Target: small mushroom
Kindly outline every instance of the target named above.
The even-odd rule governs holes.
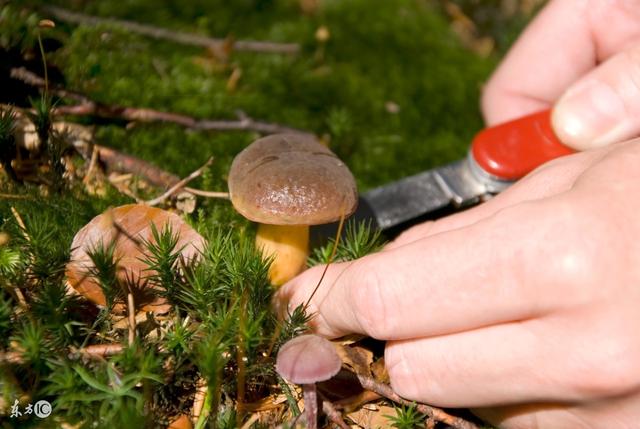
[[[308,429],[316,429],[317,425],[318,401],[315,383],[328,380],[337,374],[341,367],[341,360],[332,343],[325,338],[315,335],[302,335],[290,340],[281,347],[277,355],[276,370],[281,376],[289,382],[302,385],[305,412]]]
[[[329,223],[352,214],[356,210],[358,195],[354,178],[346,165],[332,152],[311,136],[300,134],[276,134],[259,139],[243,150],[233,161],[229,175],[229,190],[232,203],[238,212],[250,220],[260,223],[256,239],[257,246],[262,249],[264,255],[273,257],[269,275],[273,285],[281,285],[303,270],[308,254],[309,226]]]

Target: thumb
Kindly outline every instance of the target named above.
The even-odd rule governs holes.
[[[640,135],[640,43],[635,45],[611,57],[583,77],[571,86],[567,90],[555,105],[552,117],[554,131],[564,143],[578,150],[585,150],[626,140]]]

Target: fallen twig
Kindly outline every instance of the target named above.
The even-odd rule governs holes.
[[[300,48],[297,43],[285,43],[258,41],[234,41],[227,39],[212,38],[196,34],[186,33],[135,22],[110,18],[103,18],[74,12],[54,6],[45,6],[43,10],[58,20],[75,24],[94,25],[106,24],[118,26],[132,32],[157,39],[162,39],[187,45],[200,46],[217,51],[224,51],[229,50],[267,53],[296,54]]]
[[[77,354],[81,356],[94,357],[103,357],[112,356],[121,353],[125,347],[120,343],[114,343],[112,344],[104,344],[92,345],[88,346],[78,349],[73,349],[72,352],[73,354]]]
[[[230,196],[228,192],[222,192],[206,191],[198,189],[184,186],[183,190],[195,195],[204,197],[209,198],[230,199]]]
[[[329,400],[323,399],[322,402],[322,408],[324,413],[326,414],[330,421],[338,426],[342,429],[350,429],[349,425],[347,425],[342,416],[340,412],[338,412],[334,406]]]
[[[0,199],[32,199],[31,197],[27,195],[13,194],[0,193]]]
[[[133,294],[130,290],[127,296],[127,303],[128,323],[129,327],[128,328],[128,343],[130,347],[131,347],[135,340],[136,336],[136,328],[135,307],[134,298]]]
[[[201,377],[196,383],[196,392],[195,392],[191,415],[192,415],[192,421],[194,425],[197,424],[203,409],[208,388],[206,381]]]
[[[210,157],[204,165],[199,168],[183,179],[179,181],[171,187],[165,192],[161,195],[153,199],[144,203],[150,206],[154,206],[159,204],[163,202],[185,186],[188,183],[201,175],[206,168],[211,165],[213,161],[213,157]]]
[[[31,242],[31,238],[28,233],[24,222],[18,211],[11,205],[10,209],[14,218],[18,224],[20,230],[25,240],[30,243]],[[28,305],[26,301],[25,297],[22,291],[18,285],[14,285],[13,290],[20,306],[24,311],[28,311]],[[34,259],[33,253],[31,256],[31,260],[33,263]]]
[[[417,404],[416,409],[427,416],[446,424],[456,429],[479,429],[477,425],[462,418],[450,415],[443,410],[439,408],[423,404]],[[374,378],[358,374],[356,375],[360,383],[365,389],[373,391],[386,398],[394,402],[406,405],[410,405],[414,404],[413,402],[403,399],[393,391],[391,387],[385,384],[378,382]]]
[[[99,149],[99,148],[94,145],[92,150],[88,168],[84,178],[83,177],[83,181],[84,185],[89,183],[97,164],[98,159],[100,150]]]
[[[241,112],[237,112],[238,120],[222,120],[200,119],[177,113],[160,111],[152,109],[103,104],[90,99],[86,95],[56,87],[51,87],[49,92],[59,97],[72,99],[81,103],[73,106],[59,106],[53,109],[55,115],[95,116],[102,118],[124,120],[130,122],[165,122],[177,124],[193,130],[206,131],[253,131],[263,134],[288,133],[312,135],[310,132],[275,123],[266,122],[252,119]],[[30,85],[42,88],[45,86],[45,80],[25,68],[11,68],[10,74],[12,78],[20,80]]]

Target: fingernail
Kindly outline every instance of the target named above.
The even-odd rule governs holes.
[[[621,97],[612,87],[594,79],[581,83],[576,87],[568,90],[557,103],[553,113],[553,125],[555,131],[563,142],[577,149],[581,150],[609,144],[613,132],[621,123],[627,114]]]

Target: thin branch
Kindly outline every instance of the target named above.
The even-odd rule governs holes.
[[[127,293],[127,300],[128,322],[129,326],[128,337],[128,343],[130,347],[134,343],[136,336],[136,327],[135,308],[134,297],[132,292]]]
[[[22,218],[17,210],[11,205],[10,209],[14,218],[18,224],[20,230],[24,237],[27,242],[31,243],[31,238],[28,233],[26,226]],[[27,312],[29,307],[27,303],[24,295],[22,291],[18,285],[14,285],[13,290],[17,299],[19,304],[23,311]],[[34,260],[34,255],[32,253],[31,258],[32,263]]]
[[[0,199],[33,199],[33,198],[27,195],[16,194],[12,194],[0,193]]]
[[[159,204],[163,202],[185,186],[188,183],[201,175],[206,168],[210,166],[213,161],[213,157],[210,157],[204,165],[199,168],[183,179],[178,182],[161,195],[154,199],[150,200],[145,203],[150,206],[154,206]]]
[[[94,145],[93,148],[88,168],[84,178],[83,177],[83,182],[84,184],[88,184],[95,170],[99,156],[99,152],[100,152],[99,148]]]
[[[300,48],[297,43],[285,43],[258,41],[234,41],[227,39],[212,38],[196,34],[186,33],[125,20],[92,16],[74,12],[54,6],[45,6],[43,10],[58,20],[75,24],[81,24],[91,26],[105,24],[117,26],[129,31],[156,39],[161,39],[187,45],[199,46],[211,49],[215,51],[225,51],[229,50],[267,53],[290,54],[297,54]]]
[[[423,404],[417,404],[416,409],[427,416],[446,424],[456,429],[479,429],[477,425],[462,418],[450,415],[443,410],[439,408]],[[373,391],[386,398],[394,402],[406,405],[410,405],[414,404],[413,402],[403,399],[393,391],[391,387],[385,384],[378,382],[374,378],[358,374],[356,374],[360,383],[365,389]]]
[[[196,390],[192,407],[192,413],[191,411],[193,425],[197,423],[203,410],[205,399],[208,389],[207,383],[203,378],[199,378],[196,383]]]
[[[351,429],[346,423],[343,418],[341,414],[334,406],[331,402],[327,400],[321,395],[322,401],[322,409],[331,422],[335,424],[342,429]]]
[[[121,343],[115,343],[113,344],[102,344],[92,345],[78,349],[74,348],[70,348],[70,357],[72,358],[76,356],[88,357],[96,359],[97,358],[102,358],[119,354],[123,351],[124,347]]]
[[[313,135],[310,132],[275,123],[266,122],[253,119],[247,116],[242,112],[236,112],[238,120],[222,120],[200,119],[178,113],[158,111],[153,109],[129,107],[99,103],[82,94],[56,87],[50,89],[50,93],[63,98],[72,99],[80,103],[72,106],[59,106],[53,109],[55,115],[94,116],[107,119],[116,119],[131,122],[142,122],[146,123],[161,122],[174,123],[193,130],[202,131],[254,131],[262,134],[289,133],[308,135]],[[42,88],[46,85],[44,79],[22,67],[20,68],[12,68],[10,72],[11,77],[33,86]]]
[[[184,191],[191,193],[191,194],[208,198],[230,199],[230,196],[228,192],[220,192],[206,191],[190,187],[184,186]]]

